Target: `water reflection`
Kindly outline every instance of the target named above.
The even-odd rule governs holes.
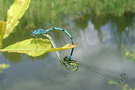
[[[133,17],[134,15],[132,14],[128,15],[124,15],[120,17],[109,15],[103,15],[99,16],[93,15],[86,13],[88,14],[85,14],[81,16],[80,17],[75,19],[74,21],[76,25],[79,29],[85,30],[85,28],[87,28],[89,24],[89,20],[94,26],[92,27],[96,28],[93,30],[96,30],[98,35],[99,40],[102,42],[104,41],[103,38],[104,38],[106,34],[104,33],[107,33],[111,35],[110,42],[116,43],[117,44],[119,48],[123,45],[121,44],[131,44],[129,45],[133,44],[133,39],[134,35],[131,33],[135,32],[133,30],[134,25],[133,24],[134,20]]]
[[[102,24],[98,26],[98,30],[97,27],[92,22],[92,20],[91,19],[88,23],[87,29],[86,27],[84,32],[83,30],[83,35],[80,37],[79,42],[83,44],[80,45],[82,46],[79,51],[76,52],[80,54],[76,56],[82,59],[79,59],[84,61],[81,62],[85,63],[85,65],[91,62],[93,65],[95,62],[95,66],[100,66],[100,68],[101,68],[105,67],[109,69],[109,71],[115,70],[113,71],[117,72],[117,69],[119,73],[122,69],[123,69],[127,67],[129,68],[129,66],[125,63],[129,63],[128,64],[131,62],[126,62],[122,60],[124,58],[119,58],[117,57],[121,57],[120,52],[116,50],[118,50],[122,48],[120,47],[124,44],[128,46],[134,44],[134,31],[133,27],[134,27],[133,23],[129,24],[129,23],[125,25],[121,28],[118,27],[122,27],[112,21],[111,20],[102,25]],[[86,56],[90,57],[92,58],[86,60],[86,57]],[[127,72],[129,70],[123,70]],[[85,60],[88,62],[85,62],[84,60],[85,57]],[[112,53],[110,52],[107,51],[112,51]],[[132,68],[135,66],[132,64],[133,65]],[[134,19],[130,20],[133,21],[133,20]],[[84,51],[85,53],[85,54],[83,53]],[[133,83],[131,80],[130,83],[132,82]],[[132,78],[134,77],[129,77]],[[89,47],[89,51],[88,49]],[[107,56],[108,58],[107,60]],[[98,31],[95,31],[96,30]],[[82,48],[84,49],[81,49]],[[108,53],[110,54],[107,54]],[[90,55],[92,56],[89,56]],[[100,57],[101,56],[103,57]],[[126,67],[125,65],[126,64]],[[113,67],[114,66],[116,67]],[[129,75],[129,72],[128,73]]]
[[[6,83],[7,79],[6,78],[6,74],[4,73],[0,73],[0,82],[1,80],[0,85],[0,89],[2,90],[6,90]]]

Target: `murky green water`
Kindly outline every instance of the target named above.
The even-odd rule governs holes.
[[[1,53],[0,57],[1,59],[0,63],[7,63],[11,65],[11,67],[7,69],[2,73],[0,75],[0,90],[58,90],[122,90],[125,84],[128,84],[130,88],[135,88],[135,63],[127,59],[123,54],[124,50],[123,51],[123,46],[128,47],[133,46],[135,42],[134,37],[135,39],[135,32],[134,27],[135,29],[134,16],[132,15],[127,15],[119,17],[115,17],[110,15],[108,16],[95,16],[88,12],[77,12],[80,13],[76,15],[72,14],[61,14],[62,18],[60,20],[52,25],[61,27],[62,28],[66,28],[71,33],[75,40],[79,45],[75,50],[73,57],[76,60],[78,60],[80,69],[76,72],[67,71],[59,62],[55,52],[52,52],[42,56],[35,58],[30,57],[24,54],[6,53]],[[19,25],[16,29],[15,32],[10,35],[4,42],[4,47],[8,45],[31,37],[29,34],[32,30],[36,29],[41,26],[35,24],[37,17],[33,16],[33,23],[29,25],[26,19],[27,18],[23,18]],[[63,46],[66,42],[70,42],[66,35],[61,32],[57,31],[51,33],[54,40],[58,46]],[[117,88],[116,85],[109,85],[108,82],[110,80],[116,81],[121,84]],[[62,58],[66,54],[68,50],[60,51]],[[45,21],[42,21],[39,16],[38,22],[39,22],[43,25]],[[45,23],[55,22],[51,20]],[[27,17],[27,13],[25,17]]]

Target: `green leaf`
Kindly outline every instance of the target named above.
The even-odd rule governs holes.
[[[9,67],[11,66],[8,64],[0,64],[0,69],[5,69]]]
[[[118,85],[118,82],[116,81],[110,80],[107,82],[111,85]]]
[[[27,9],[28,9],[30,2],[30,0],[15,0],[13,4],[8,11],[7,16],[7,20],[6,33],[4,37],[6,37],[12,32],[14,28],[18,25],[19,21],[24,14]]]
[[[51,48],[47,51],[50,52],[58,51],[62,50],[74,48],[78,46],[78,43],[74,45],[70,44],[66,44],[65,46],[58,48]]]
[[[131,51],[126,51],[125,54],[125,56],[129,58],[130,60],[135,61],[135,53]]]
[[[6,27],[6,22],[2,21],[0,21],[0,47],[2,47],[2,41],[5,33]]]
[[[18,42],[9,46],[5,48],[0,50],[2,52],[12,52],[21,53],[25,53],[29,55],[34,57],[39,56],[47,52],[47,50],[51,48],[52,44],[51,44],[50,40],[46,39],[39,39],[41,38],[37,39],[31,38],[33,39],[27,39],[23,41]]]
[[[48,39],[37,38],[39,39],[30,38],[32,39],[27,39],[23,41],[18,42],[7,47],[3,49],[0,49],[1,52],[9,52],[24,53],[30,55],[28,56],[36,57],[44,54],[45,53],[52,51],[55,51],[74,48],[78,45],[74,45],[68,44],[62,47],[58,48],[51,48],[52,45],[50,40]]]

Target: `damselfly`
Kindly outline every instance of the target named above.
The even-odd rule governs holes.
[[[51,29],[47,29],[46,30],[42,28],[40,28],[35,30],[31,33],[31,35],[36,37],[46,34],[49,32],[54,30],[64,31],[69,37],[71,39],[71,42],[74,46],[75,42],[72,36],[71,35],[66,29],[58,28],[57,27],[51,28]],[[71,52],[70,55],[65,57],[65,58],[63,58],[63,61],[61,62],[69,70],[69,69],[72,69],[74,71],[78,70],[79,67],[78,67],[78,63],[75,60],[72,60],[72,55],[73,55],[74,48],[71,49]],[[76,68],[74,68],[75,66]],[[70,65],[70,66],[67,65]],[[65,61],[63,62],[63,61]],[[72,66],[70,67],[70,66]],[[58,56],[58,55],[57,55]]]

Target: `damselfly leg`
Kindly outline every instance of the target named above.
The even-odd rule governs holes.
[[[43,34],[44,30],[43,28],[38,28],[40,29],[37,29],[32,32],[31,33],[32,36],[35,37],[36,43],[36,48],[38,48],[38,38],[41,38],[39,37],[43,38]]]

